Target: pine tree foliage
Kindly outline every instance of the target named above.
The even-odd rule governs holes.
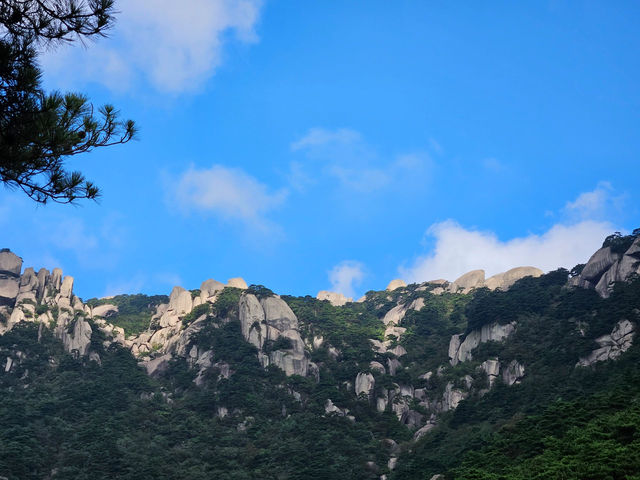
[[[82,198],[97,199],[100,190],[80,172],[65,170],[65,160],[75,155],[88,152],[96,148],[129,142],[136,135],[136,128],[133,121],[120,119],[117,111],[111,104],[96,108],[84,95],[73,93],[45,92],[42,87],[42,72],[37,62],[39,50],[75,41],[83,41],[92,37],[101,36],[114,24],[114,0],[93,0],[86,2],[71,0],[0,0],[0,179],[7,187],[20,189],[38,203],[50,202],[69,203]]]

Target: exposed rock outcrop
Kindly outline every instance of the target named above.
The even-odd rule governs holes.
[[[634,274],[640,274],[640,237],[636,237],[627,250],[623,252],[614,252],[610,246],[604,247],[595,252],[584,267],[580,274],[570,280],[568,284],[578,287],[595,289],[599,295],[606,298],[610,295],[614,284],[628,280]]]
[[[591,352],[588,356],[579,360],[577,365],[582,366],[589,366],[601,361],[612,360],[617,358],[632,346],[634,337],[636,332],[636,326],[630,321],[625,319],[617,323],[611,333],[600,337],[595,340],[599,347]]]
[[[503,382],[507,385],[512,385],[520,382],[520,380],[524,377],[525,371],[525,367],[515,360],[512,360],[508,365],[503,371],[502,374]]]
[[[455,293],[468,293],[472,290],[484,286],[485,276],[485,270],[474,270],[469,272],[468,272],[461,276],[449,285],[448,290]]]
[[[368,373],[361,372],[356,376],[355,383],[355,392],[357,396],[364,394],[369,397],[370,397],[373,391],[375,384],[375,380],[372,374]]]
[[[401,279],[394,279],[387,285],[386,289],[387,291],[391,291],[395,290],[399,288],[406,287],[407,285],[405,281]]]
[[[20,274],[22,267],[22,259],[6,248],[0,251],[0,306],[6,306],[13,307],[19,292],[20,282]]]
[[[253,294],[243,294],[240,300],[239,307],[239,317],[244,338],[260,350],[259,357],[261,364],[265,367],[271,364],[279,367],[288,375],[296,375],[307,376],[309,368],[309,361],[298,328],[298,319],[285,301],[276,296],[264,298],[260,300]],[[289,347],[265,352],[265,341],[274,342],[281,338],[285,339]]]
[[[496,359],[488,359],[481,364],[479,368],[485,372],[488,379],[489,387],[493,386],[496,380],[499,376],[500,368],[500,362]]]
[[[492,276],[485,281],[485,286],[491,290],[507,290],[517,281],[525,277],[532,277],[536,278],[541,276],[544,272],[538,268],[525,266],[523,267],[517,267],[502,273]]]
[[[239,277],[228,279],[227,286],[244,290],[248,289],[248,288],[247,284],[243,278]]]
[[[510,335],[515,329],[515,322],[503,325],[497,323],[493,323],[485,325],[479,330],[474,330],[467,335],[461,341],[462,335],[453,335],[450,341],[449,348],[449,356],[451,365],[456,365],[460,362],[466,361],[472,359],[472,352],[479,344],[491,341],[501,341]]]
[[[92,329],[88,322],[81,318],[77,318],[74,322],[72,328],[66,327],[65,326],[59,327],[59,335],[63,343],[65,350],[77,357],[83,357],[88,354],[91,340]]]
[[[316,297],[319,300],[326,300],[330,302],[334,306],[343,306],[347,303],[353,301],[353,298],[347,297],[344,294],[323,290],[319,291]]]

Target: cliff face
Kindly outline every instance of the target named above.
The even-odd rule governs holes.
[[[619,245],[606,245],[594,253],[582,270],[580,274],[570,280],[570,285],[578,287],[595,289],[599,295],[605,298],[609,296],[616,282],[625,282],[634,275],[640,274],[640,235],[619,240]],[[623,243],[625,239],[631,244],[627,246]]]

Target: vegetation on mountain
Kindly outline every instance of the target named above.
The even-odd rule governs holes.
[[[118,312],[110,315],[108,319],[110,323],[123,328],[127,336],[139,333],[149,328],[151,318],[156,309],[157,305],[168,302],[169,297],[165,295],[156,295],[150,296],[142,294],[123,294],[110,297],[97,299],[93,298],[86,301],[86,304],[92,307],[103,305],[111,304],[118,307]]]
[[[21,189],[27,196],[39,203],[55,202],[70,203],[82,198],[97,199],[100,190],[78,171],[68,172],[64,163],[71,157],[102,147],[129,142],[137,134],[134,121],[119,119],[117,110],[110,104],[95,108],[84,95],[74,93],[44,92],[42,85],[42,72],[38,63],[38,56],[41,51],[78,40],[84,42],[92,37],[103,36],[114,23],[115,4],[113,0],[93,0],[88,2],[72,0],[1,0],[0,5],[0,181],[8,187]]]
[[[368,293],[365,300],[340,307],[309,297],[282,296],[295,314],[316,370],[307,377],[286,374],[272,364],[264,368],[259,356],[290,350],[291,339],[283,336],[265,341],[260,350],[243,337],[239,303],[242,295],[253,294],[265,301],[274,294],[264,286],[251,286],[248,291],[228,287],[216,294],[215,301],[195,307],[175,327],[182,332],[191,332],[185,355],[175,355],[151,378],[128,349],[106,341],[105,334],[89,319],[91,334],[91,358],[68,354],[49,328],[41,328],[37,322],[21,322],[0,337],[0,358],[13,361],[0,374],[0,474],[9,480],[56,479],[310,479],[425,479],[441,473],[448,479],[640,479],[640,348],[636,342],[616,359],[580,366],[579,361],[601,345],[595,340],[609,334],[623,319],[640,324],[640,278],[616,284],[611,296],[602,299],[594,290],[567,287],[568,271],[560,269],[537,278],[523,278],[505,292],[478,289],[469,294],[452,293],[432,294],[415,284],[389,291]],[[397,414],[397,402],[379,410],[376,400],[397,389],[420,390],[430,398],[440,398],[452,388],[467,392],[454,408],[440,409],[432,429],[415,439],[416,428]],[[169,302],[166,296],[124,295],[86,302],[92,307],[111,302],[120,312],[107,320],[135,332],[147,329],[156,304]],[[505,341],[485,341],[472,350],[472,357],[453,366],[449,361],[449,345],[453,334],[464,338],[487,326],[514,323],[516,327]],[[490,379],[483,365],[488,361],[524,365],[525,373],[509,384],[503,375]],[[399,309],[405,309],[395,328],[405,329],[400,336],[390,335],[382,320]],[[354,382],[363,376],[373,380],[371,393],[354,393]],[[434,409],[418,402],[417,394],[407,407],[427,418]],[[210,368],[198,368],[205,352]],[[149,352],[150,359],[163,360],[159,352]],[[375,342],[387,347],[376,351]]]

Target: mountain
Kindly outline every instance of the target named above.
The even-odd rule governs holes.
[[[371,291],[356,302],[331,292],[319,292],[318,298],[277,295],[262,285],[248,285],[240,278],[223,283],[207,279],[197,291],[176,287],[167,296],[125,295],[84,301],[73,294],[74,279],[58,270],[22,269],[22,259],[7,249],[0,251],[0,435],[0,478],[12,479],[247,479],[372,478],[385,479],[640,478],[640,349],[635,341],[640,315],[640,230],[628,236],[611,235],[585,265],[544,273],[532,267],[520,267],[487,279],[480,269],[451,282],[441,280],[409,285],[395,279],[384,291]]]

